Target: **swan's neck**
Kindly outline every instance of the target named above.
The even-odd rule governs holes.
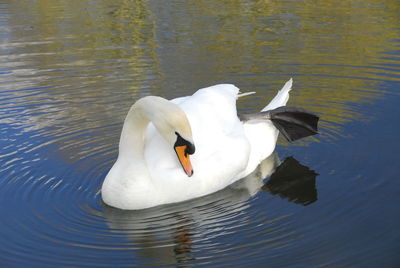
[[[134,161],[133,165],[140,164],[145,165],[144,160],[144,142],[145,132],[149,123],[149,120],[143,116],[140,110],[136,105],[133,105],[130,110],[125,120],[121,134],[119,146],[119,158],[129,159]]]
[[[116,162],[110,171],[106,178],[106,186],[109,181],[113,181],[112,184],[118,184],[128,187],[134,184],[148,184],[151,179],[150,172],[145,159],[145,136],[148,125],[152,121],[157,130],[168,144],[171,144],[171,151],[176,138],[175,130],[190,137],[191,133],[190,126],[184,112],[176,105],[162,98],[153,96],[148,96],[137,101],[130,109],[125,119],[121,134],[119,146],[119,155]]]

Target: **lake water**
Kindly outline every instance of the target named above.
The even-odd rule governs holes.
[[[399,151],[400,95],[400,4],[398,0],[300,1],[117,1],[109,0],[87,1],[34,1],[2,0],[0,4],[0,258],[1,267],[53,267],[57,266],[118,267],[134,266],[167,267],[400,267],[400,163]],[[140,211],[126,212],[107,207],[101,202],[100,187],[106,174],[116,159],[118,142],[123,120],[130,106],[141,97],[153,94],[169,98],[192,94],[196,89],[219,83],[233,83],[243,90],[258,92],[237,103],[240,114],[254,112],[263,107],[291,76],[295,80],[289,103],[321,115],[320,135],[290,144],[280,138],[275,154],[265,161],[266,172],[256,171],[265,177],[264,186],[249,178],[212,195],[187,202]],[[267,175],[283,162],[272,176]]]

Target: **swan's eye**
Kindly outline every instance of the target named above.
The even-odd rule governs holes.
[[[194,154],[195,152],[195,145],[181,137],[181,135],[179,133],[175,132],[176,136],[177,134],[177,139],[174,145],[175,148],[179,146],[185,146],[185,156]]]

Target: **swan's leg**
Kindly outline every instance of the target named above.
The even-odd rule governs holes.
[[[252,120],[271,120],[274,125],[283,135],[289,142],[292,142],[305,137],[313,135],[318,134],[317,124],[318,124],[319,117],[311,113],[299,108],[284,106],[282,106],[275,109],[258,113],[250,114],[239,115],[240,120],[244,122]]]

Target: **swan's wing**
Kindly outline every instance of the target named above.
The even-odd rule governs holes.
[[[167,144],[150,123],[146,136],[145,157],[154,183],[161,188],[172,188],[171,191],[162,191],[166,193],[179,193],[181,201],[214,192],[223,188],[237,180],[251,173],[259,163],[273,152],[278,134],[278,131],[269,120],[252,120],[243,124],[238,118],[236,108],[236,101],[238,97],[239,89],[232,85],[222,84],[199,90],[191,96],[171,100],[184,109],[192,128],[193,138],[196,148],[196,153],[191,156],[194,173],[190,179],[183,171],[171,145]],[[290,79],[283,88],[265,109],[272,109],[286,104],[292,83]]]
[[[239,91],[239,89],[233,85],[227,84],[222,84],[198,90],[195,94],[181,103],[180,106],[186,113],[192,126],[193,137],[196,147],[197,152],[193,155],[193,165],[197,163],[199,171],[202,172],[201,176],[206,176],[206,174],[214,174],[217,181],[219,176],[222,178],[236,180],[238,175],[243,171],[247,164],[249,152],[249,145],[243,129],[243,125],[237,116],[236,101]]]
[[[238,119],[236,109],[236,101],[239,89],[232,85],[219,85],[198,90],[194,95],[173,100],[177,104],[185,111],[191,125],[196,151],[191,157],[194,174],[189,178],[183,171],[173,149],[161,137],[151,124],[146,134],[146,140],[145,157],[153,178],[163,187],[182,187],[182,196],[187,195],[191,197],[189,193],[194,193],[204,195],[221,189],[235,181],[246,167],[249,155],[249,144],[245,135],[242,122]]]

